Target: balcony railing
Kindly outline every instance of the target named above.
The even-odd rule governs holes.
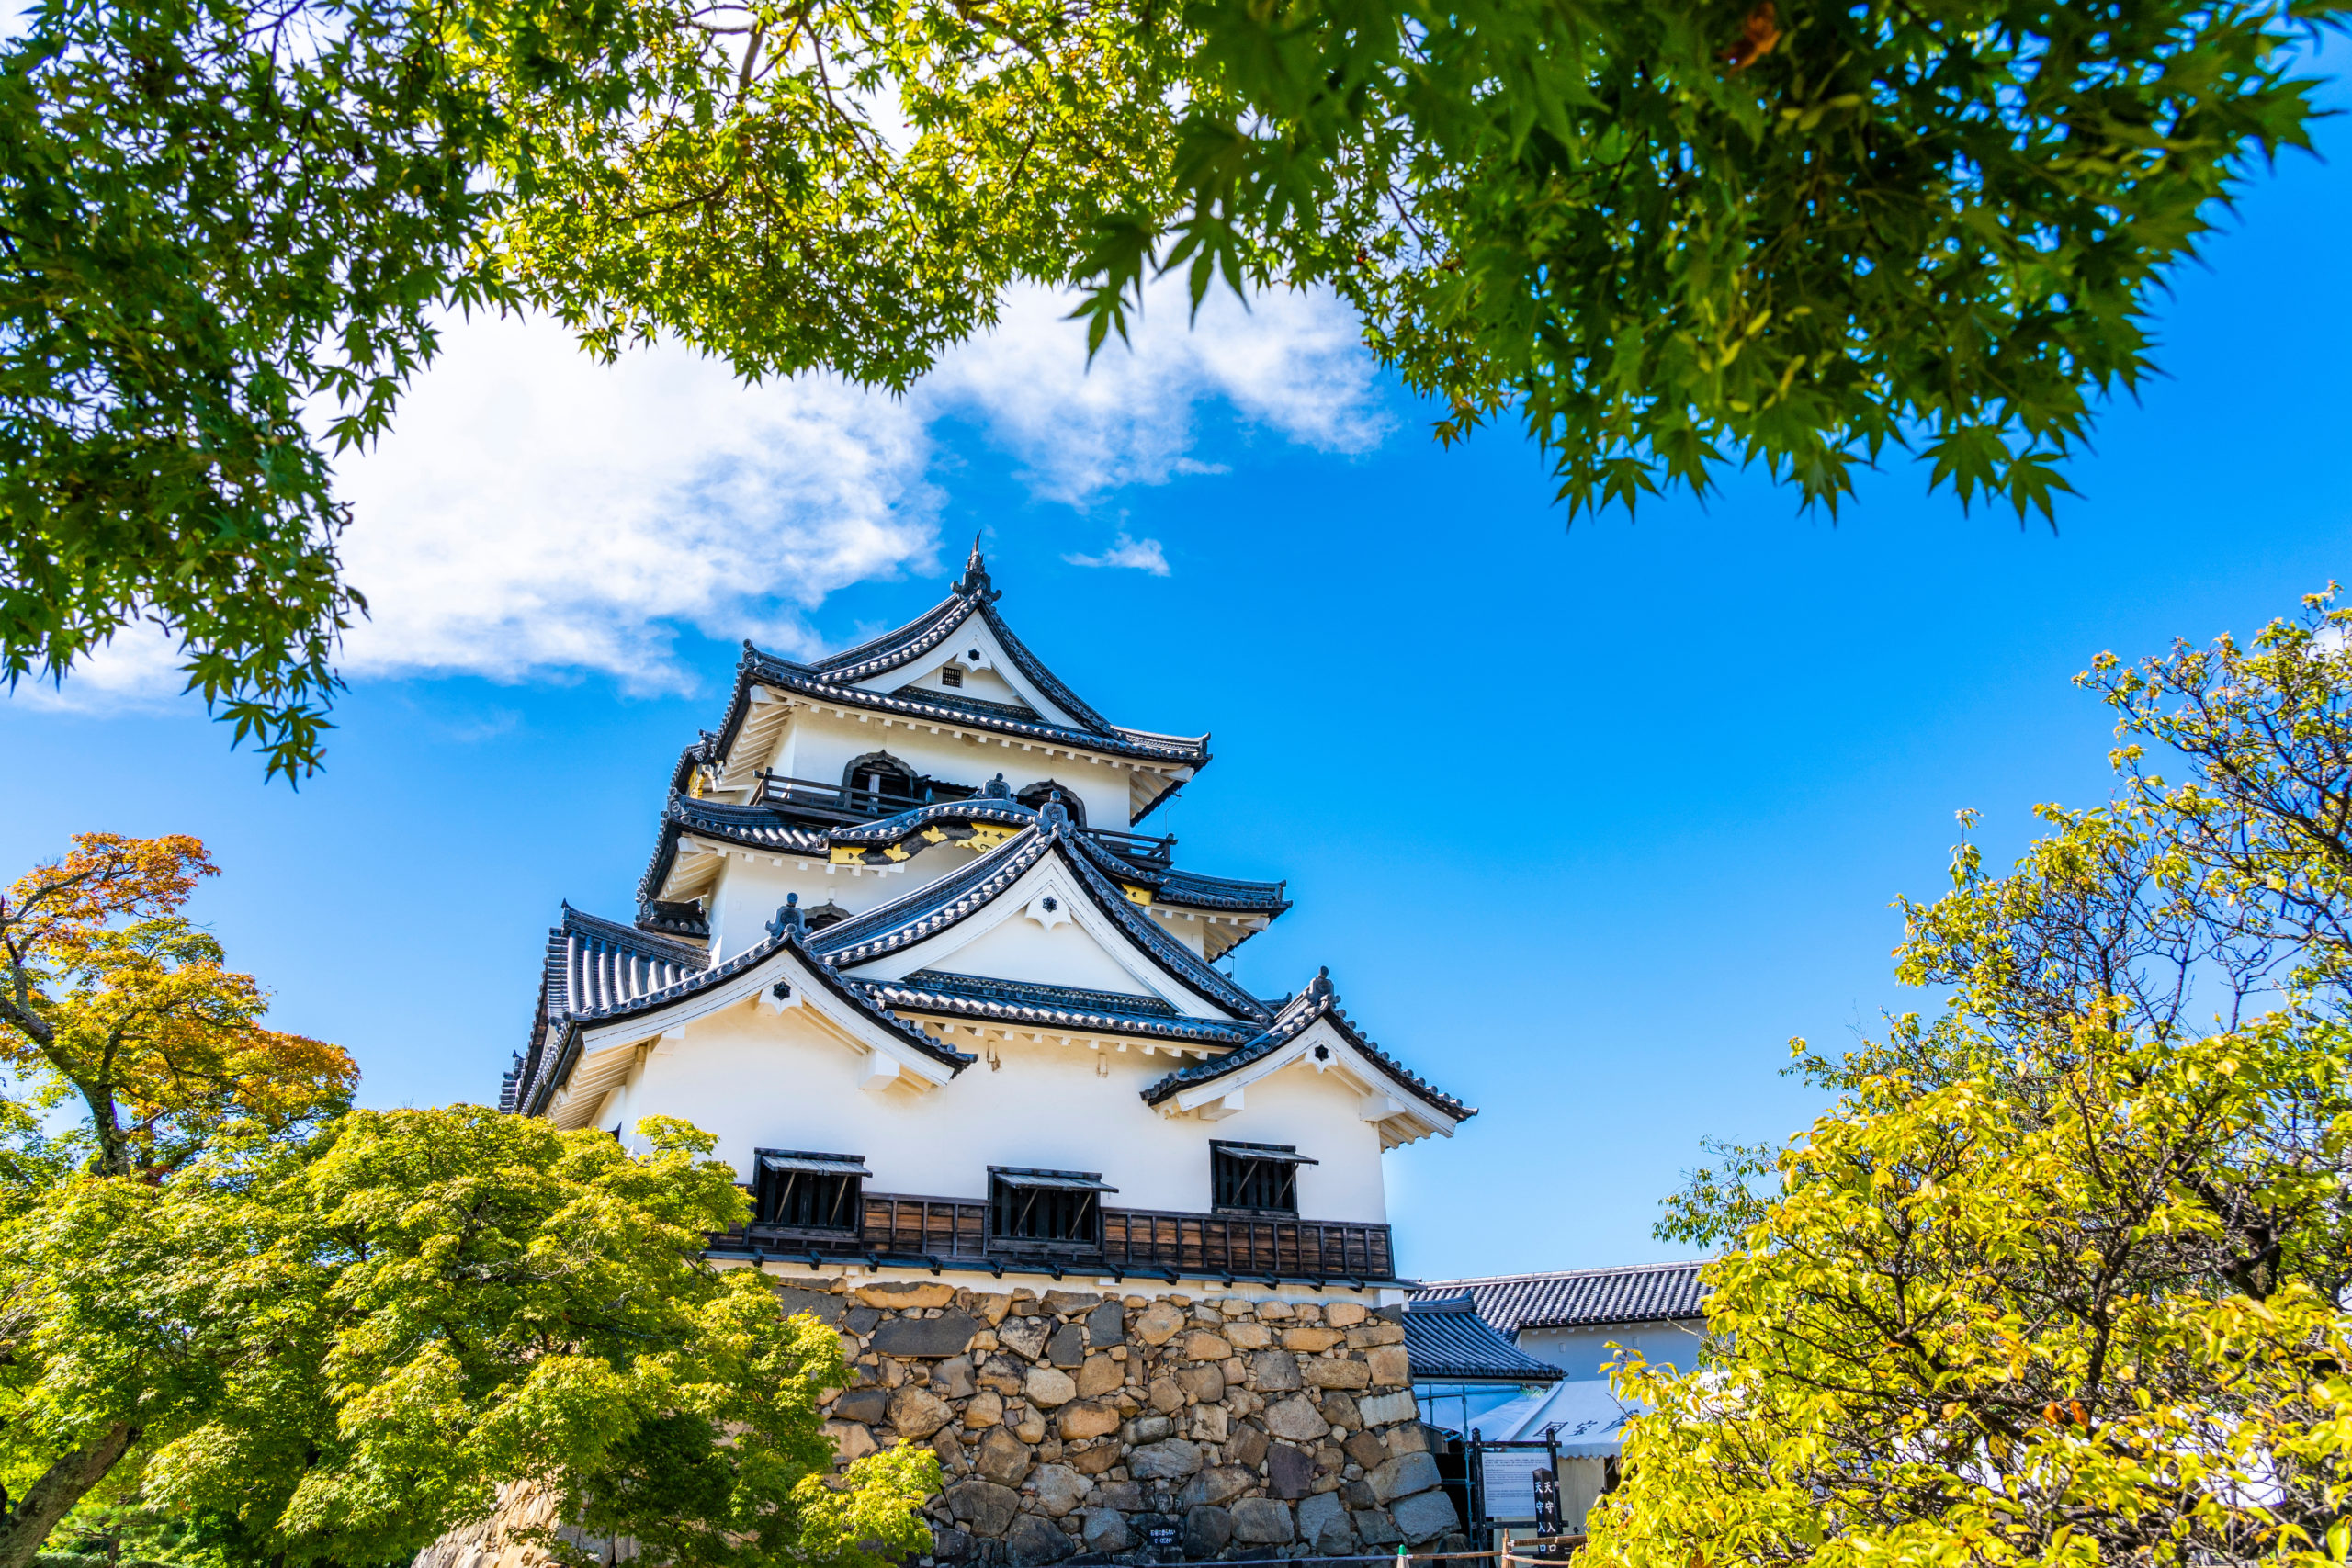
[[[1279,1216],[1102,1209],[1101,1244],[991,1237],[988,1232],[989,1204],[982,1201],[867,1192],[864,1197],[861,1229],[855,1233],[791,1229],[755,1223],[712,1238],[714,1251],[743,1253],[754,1248],[780,1258],[1018,1269],[1023,1271],[1102,1273],[1150,1277],[1362,1283],[1396,1278],[1390,1229],[1386,1224],[1306,1220]]]
[[[898,814],[919,806],[967,798],[975,792],[968,788],[926,779],[888,790],[847,785],[842,783],[797,778],[763,770],[758,773],[762,785],[758,803],[838,821],[865,822]]]

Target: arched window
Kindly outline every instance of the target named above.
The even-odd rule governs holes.
[[[1084,827],[1086,818],[1083,802],[1073,790],[1050,779],[1029,785],[1016,794],[1015,800],[1034,809],[1041,809],[1048,799],[1060,803],[1075,826]]]
[[[888,752],[876,752],[854,760],[844,772],[844,802],[854,809],[870,810],[887,815],[919,803],[914,772]]]

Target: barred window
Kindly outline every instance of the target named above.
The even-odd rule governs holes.
[[[1216,1211],[1289,1214],[1297,1214],[1296,1177],[1298,1166],[1319,1163],[1298,1155],[1295,1146],[1218,1141],[1211,1141],[1213,1206]]]
[[[854,1235],[862,1228],[862,1182],[870,1174],[859,1156],[764,1149],[757,1151],[754,1201],[757,1223],[786,1229]]]
[[[1100,1174],[990,1167],[989,1235],[995,1241],[1102,1245],[1101,1193],[1117,1190],[1102,1182]]]

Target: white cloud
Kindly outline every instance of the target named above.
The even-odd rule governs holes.
[[[28,676],[11,693],[0,686],[0,701],[10,698],[34,711],[76,711],[159,706],[182,691],[187,679],[179,671],[175,645],[158,627],[140,622],[119,632],[112,640],[78,663],[62,684]]]
[[[669,344],[597,366],[551,321],[483,320],[455,328],[444,360],[418,382],[390,436],[344,467],[340,483],[355,512],[345,547],[347,579],[369,596],[371,617],[352,631],[343,666],[353,677],[458,670],[509,680],[547,669],[602,671],[638,689],[673,688],[682,678],[667,649],[675,627],[755,637],[788,649],[814,647],[797,615],[848,583],[932,567],[937,496],[922,479],[930,450],[922,424],[904,403],[820,377],[745,388],[717,364]]]
[[[1198,405],[1222,400],[1248,422],[1320,452],[1357,453],[1376,446],[1391,425],[1374,393],[1372,367],[1351,313],[1327,294],[1277,290],[1257,296],[1247,309],[1220,285],[1191,325],[1181,279],[1171,278],[1150,289],[1143,313],[1131,323],[1132,347],[1112,337],[1090,366],[1085,358],[1082,323],[1068,321],[1071,298],[1033,288],[1012,295],[998,331],[950,354],[917,393],[933,409],[974,414],[995,443],[1023,464],[1021,476],[1038,496],[1080,506],[1121,485],[1165,483],[1174,474],[1223,471],[1191,459]]]
[[[1169,576],[1170,570],[1159,541],[1156,539],[1134,540],[1123,530],[1116,536],[1112,547],[1099,555],[1066,554],[1061,558],[1068,563],[1086,568],[1121,568],[1140,570],[1159,577]]]
[[[371,615],[351,632],[340,664],[353,679],[463,672],[503,680],[595,671],[637,691],[679,690],[688,679],[671,648],[680,629],[813,652],[806,614],[849,583],[936,570],[942,491],[930,477],[939,422],[967,421],[1009,457],[1035,496],[1081,508],[1116,488],[1224,469],[1193,457],[1203,404],[1226,406],[1248,427],[1320,452],[1363,452],[1389,428],[1351,316],[1329,296],[1274,292],[1245,310],[1227,294],[1212,299],[1190,329],[1180,288],[1155,288],[1131,348],[1114,340],[1090,367],[1069,299],[1034,288],[1014,295],[998,331],[958,348],[903,400],[819,376],[745,387],[718,364],[671,344],[595,364],[551,321],[487,318],[453,321],[382,443],[341,460],[337,480],[355,514],[343,546],[347,579],[368,596]],[[178,691],[172,651],[159,635],[129,633],[54,692],[24,687],[20,701],[103,708]],[[1122,536],[1104,554],[1068,559],[1167,574],[1161,545]]]

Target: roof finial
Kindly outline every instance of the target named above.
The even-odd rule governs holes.
[[[1012,793],[1003,774],[1001,771],[989,782],[982,786],[980,793],[982,798],[990,799],[1008,800],[1012,798]]]
[[[798,908],[797,893],[788,893],[785,905],[780,908],[775,919],[767,923],[765,929],[772,939],[781,941],[788,937],[804,938],[808,935],[805,914]]]
[[[1308,987],[1308,996],[1318,1000],[1330,997],[1333,991],[1329,974],[1329,969],[1326,965],[1319,967],[1317,976]]]
[[[981,547],[981,535],[976,533],[963,576],[956,585],[956,592],[965,595],[987,594],[990,588],[990,581]]]
[[[1069,828],[1070,824],[1070,818],[1059,799],[1049,796],[1042,805],[1040,812],[1041,824],[1047,832]]]

